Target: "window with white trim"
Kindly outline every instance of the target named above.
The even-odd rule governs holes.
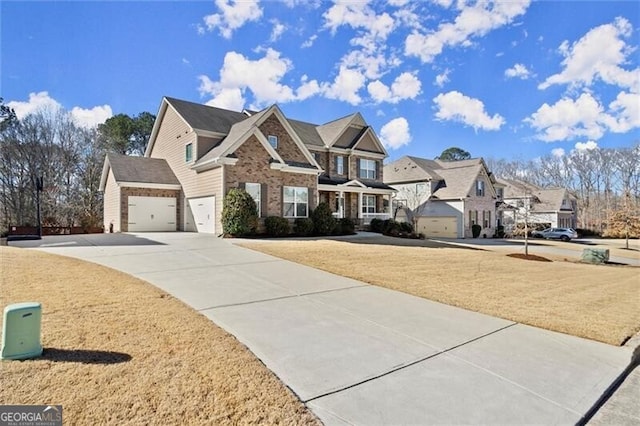
[[[360,163],[359,177],[365,179],[376,179],[376,160],[362,159],[358,162]]]
[[[279,148],[278,147],[278,137],[275,135],[268,135],[268,141],[271,146],[275,149]]]
[[[376,213],[376,196],[374,195],[363,195],[362,200],[362,213]]]
[[[251,196],[255,203],[257,208],[257,213],[258,217],[261,217],[261,184],[257,183],[245,183],[245,191]]]
[[[483,197],[485,194],[485,182],[482,180],[477,180],[476,183],[476,196],[481,197]]]
[[[185,145],[185,162],[188,163],[192,162],[193,160],[193,144],[191,143]]]
[[[336,156],[336,173],[340,175],[343,175],[344,173],[344,156]]]
[[[308,217],[308,188],[304,187],[291,187],[285,186],[283,189],[283,216],[289,218]]]

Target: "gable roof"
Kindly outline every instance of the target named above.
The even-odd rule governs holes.
[[[328,147],[330,147],[335,143],[338,138],[354,119],[357,113],[355,113],[350,115],[337,119],[321,125],[317,127],[317,131],[323,141],[323,144]]]
[[[439,167],[436,161],[409,156],[404,156],[394,162],[384,165],[383,174],[385,183],[389,184],[398,183],[436,180],[440,180],[443,178],[434,170]]]
[[[444,199],[463,198],[467,196],[471,190],[478,176],[482,171],[482,165],[476,164],[452,168],[440,169],[438,172],[446,184],[440,187],[431,195],[438,199]]]
[[[405,156],[384,166],[384,181],[388,184],[395,184],[432,181],[437,181],[438,185],[431,195],[436,199],[457,199],[466,197],[470,193],[477,178],[485,171],[489,180],[492,180],[482,158],[448,162],[409,156]]]
[[[201,130],[225,134],[228,133],[233,125],[241,121],[248,119],[247,115],[242,113],[209,106],[169,97],[165,97],[166,100],[187,123],[193,129]]]
[[[104,190],[109,169],[112,171],[116,182],[125,182],[148,183],[166,185],[180,185],[180,183],[171,169],[166,160],[146,157],[136,157],[113,153],[108,153],[105,158],[102,177],[100,185],[101,190]]]

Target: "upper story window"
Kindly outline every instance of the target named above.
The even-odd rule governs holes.
[[[188,163],[192,162],[193,160],[193,145],[194,144],[190,143],[186,145],[185,146],[185,162]]]
[[[504,195],[504,189],[502,188],[496,188],[497,197],[500,199],[502,199]]]
[[[336,156],[336,173],[340,175],[344,175],[344,156]]]
[[[366,179],[376,179],[376,160],[361,159],[360,164],[359,177]]]
[[[278,137],[274,135],[268,135],[268,141],[271,146],[275,149],[279,148],[278,147]]]
[[[485,194],[485,182],[482,180],[477,180],[476,183],[476,196],[481,197],[483,197]]]
[[[245,183],[245,191],[251,196],[255,203],[257,207],[257,213],[258,217],[261,217],[261,184],[257,183]]]

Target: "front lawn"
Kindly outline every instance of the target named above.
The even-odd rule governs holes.
[[[244,346],[201,314],[147,283],[123,273],[98,265],[70,258],[24,249],[0,247],[0,306],[23,301],[40,301],[43,307],[42,333],[43,357],[31,360],[0,362],[0,404],[62,404],[65,424],[127,424],[136,425],[159,424],[320,424],[288,388]]]
[[[353,241],[283,241],[263,243],[253,242],[240,244],[245,247],[344,276],[444,303],[526,324],[618,345],[640,330],[640,268],[617,266],[599,266],[560,261],[552,262],[537,262],[509,257],[502,253],[446,247],[438,248],[367,244],[366,239]]]

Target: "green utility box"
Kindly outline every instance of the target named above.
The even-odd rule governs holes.
[[[41,330],[41,304],[37,302],[26,302],[9,305],[4,310],[4,315],[1,359],[25,359],[37,357],[41,355],[43,351],[40,338]]]

